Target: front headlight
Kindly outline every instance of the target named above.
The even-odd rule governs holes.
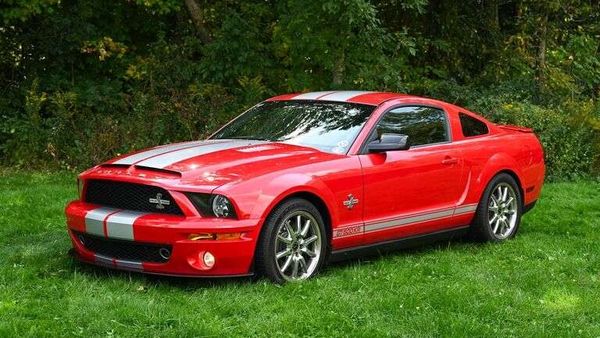
[[[236,218],[236,214],[233,205],[230,200],[226,197],[222,195],[214,195],[198,193],[185,193],[194,205],[201,215],[205,216],[223,218]]]
[[[214,215],[218,217],[228,217],[233,214],[233,207],[231,203],[225,196],[219,195],[214,195],[212,199],[212,210]]]

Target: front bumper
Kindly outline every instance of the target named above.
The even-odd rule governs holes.
[[[237,276],[251,274],[253,258],[261,220],[246,220],[214,219],[150,213],[143,213],[107,208],[74,200],[65,209],[70,238],[77,258],[84,262],[111,268],[157,274],[185,276]],[[80,239],[81,232],[96,237],[117,240],[126,245],[129,241],[137,243],[168,245],[171,249],[169,258],[164,262],[150,262],[121,257],[112,257],[108,254],[91,251]],[[233,239],[212,239],[192,240],[188,239],[191,234],[241,234]],[[208,250],[215,258],[215,264],[209,269],[203,262],[203,256]]]

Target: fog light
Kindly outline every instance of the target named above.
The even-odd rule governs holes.
[[[171,255],[171,251],[167,248],[163,248],[165,247],[159,249],[159,254],[161,257],[162,258],[166,260],[170,260],[169,259]]]
[[[203,256],[203,260],[206,267],[210,269],[211,268],[214,266],[215,262],[215,258],[213,254],[207,251],[206,251]]]

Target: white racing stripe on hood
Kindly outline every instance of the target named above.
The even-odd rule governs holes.
[[[198,156],[214,152],[248,146],[266,143],[265,141],[249,140],[229,140],[219,143],[213,143],[203,144],[195,147],[178,150],[154,157],[137,163],[140,166],[162,169],[176,163]]]
[[[166,153],[177,150],[191,147],[203,144],[210,141],[194,141],[192,142],[187,142],[168,145],[156,147],[149,150],[140,152],[129,156],[127,156],[112,163],[113,164],[131,165],[135,163],[148,158]],[[214,143],[213,141],[209,143]]]

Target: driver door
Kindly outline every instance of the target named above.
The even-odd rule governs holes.
[[[374,140],[384,133],[391,133],[408,135],[411,146],[408,150],[389,151],[380,153],[366,153],[359,156],[363,170],[364,184],[364,243],[367,244],[420,234],[434,232],[451,226],[452,214],[464,187],[462,154],[452,146],[447,113],[443,109],[419,106],[402,106],[386,112],[370,135],[370,140]]]

